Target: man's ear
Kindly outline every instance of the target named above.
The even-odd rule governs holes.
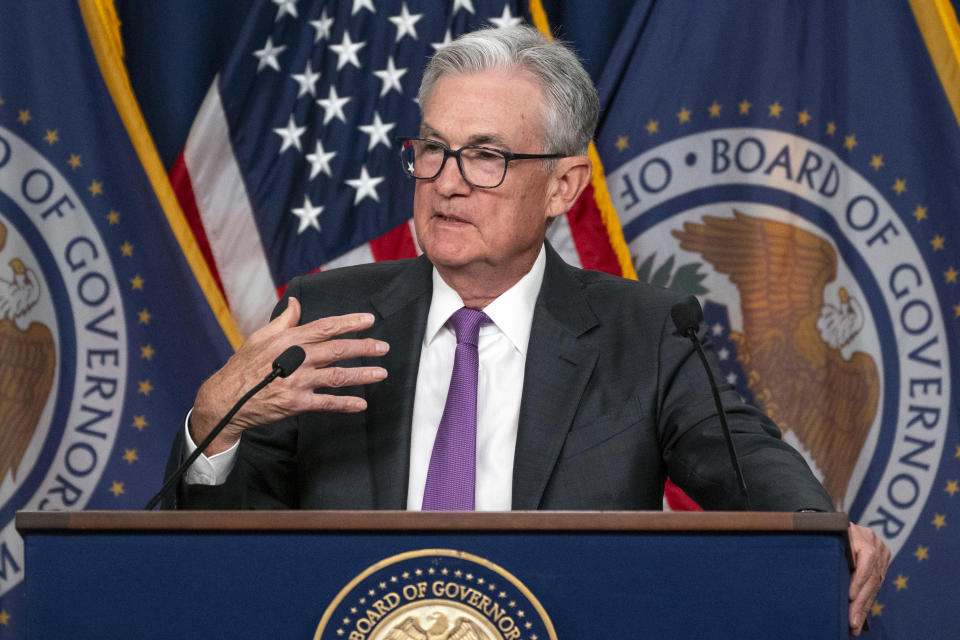
[[[547,204],[548,217],[554,217],[564,214],[571,208],[590,181],[592,165],[587,155],[573,156],[558,159],[553,172],[551,189],[548,195]]]

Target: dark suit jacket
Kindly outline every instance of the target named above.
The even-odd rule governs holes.
[[[666,475],[705,508],[744,508],[718,420],[706,375],[689,340],[677,334],[669,310],[682,296],[659,288],[569,266],[548,245],[545,277],[536,305],[526,363],[513,475],[512,509],[661,509]],[[360,414],[306,414],[243,433],[236,466],[226,484],[219,487],[180,486],[179,507],[191,508],[404,509],[406,504],[412,408],[425,323],[431,299],[431,264],[424,258],[366,265],[314,274],[294,280],[286,292],[302,302],[302,321],[349,312],[373,312],[377,323],[363,334],[386,341],[392,346],[387,356],[370,361],[389,370],[385,382],[339,391],[367,397],[368,409]],[[724,386],[722,394],[754,510],[832,509],[830,498],[794,450],[780,440],[778,428],[758,411],[742,403],[734,390]],[[179,441],[171,458],[179,459]]]

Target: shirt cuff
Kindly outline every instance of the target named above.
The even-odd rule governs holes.
[[[184,474],[184,481],[189,484],[213,486],[223,484],[234,467],[239,443],[239,439],[234,445],[224,451],[209,457],[201,453]],[[184,443],[184,457],[191,455],[197,447],[193,440],[189,430],[189,420],[192,413],[192,408],[187,415],[184,425],[185,432]]]

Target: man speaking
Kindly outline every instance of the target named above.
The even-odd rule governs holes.
[[[291,345],[301,345],[307,356],[295,373],[271,384],[240,409],[192,467],[177,492],[177,506],[188,508],[422,509],[490,510],[571,509],[660,509],[667,475],[705,509],[744,509],[747,503],[733,468],[717,410],[695,349],[670,317],[679,295],[641,283],[567,266],[544,240],[548,224],[571,207],[591,178],[587,151],[598,117],[598,97],[589,77],[571,50],[527,27],[483,30],[462,36],[429,60],[418,96],[422,112],[421,130],[398,142],[403,169],[415,180],[414,223],[422,257],[317,273],[292,281],[271,323],[257,332],[200,389],[173,460],[192,452],[243,393],[269,373],[273,359]],[[831,499],[797,453],[781,441],[777,426],[725,387],[720,396],[753,510],[832,510]],[[889,552],[868,528],[850,527],[856,570],[851,583],[850,627],[859,632],[889,562]]]

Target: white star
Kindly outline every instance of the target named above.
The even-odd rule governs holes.
[[[397,28],[396,42],[400,41],[404,35],[409,35],[415,40],[419,39],[414,25],[423,17],[423,14],[410,14],[407,7],[406,2],[403,2],[401,13],[397,16],[389,17],[389,19]]]
[[[390,148],[390,142],[387,134],[396,126],[395,123],[383,123],[378,112],[375,111],[373,122],[368,125],[362,125],[357,127],[363,132],[369,135],[368,151],[372,150],[377,144],[381,143]]]
[[[407,71],[407,68],[396,69],[392,55],[388,59],[387,67],[385,69],[373,72],[383,83],[382,88],[380,93],[380,97],[385,96],[391,89],[395,89],[399,93],[404,93],[400,84],[400,80]]]
[[[490,18],[489,21],[498,28],[503,28],[521,25],[523,21],[523,17],[514,17],[510,9],[509,4],[505,4],[502,14],[499,18]]]
[[[354,205],[359,204],[364,198],[369,197],[379,203],[379,197],[375,187],[385,179],[382,177],[371,177],[368,173],[366,166],[364,165],[361,170],[361,174],[358,179],[346,180],[346,184],[357,190],[354,202]]]
[[[459,8],[463,8],[472,14],[476,12],[472,4],[472,0],[454,0],[454,5],[452,9],[451,14],[455,14]]]
[[[711,329],[714,336],[721,336],[723,333],[723,325],[719,322],[712,325]]]
[[[321,141],[317,139],[314,153],[306,155],[306,160],[310,162],[311,166],[310,179],[312,179],[321,171],[332,178],[331,166],[329,161],[337,154],[337,151],[325,152]]]
[[[278,71],[280,71],[279,63],[276,57],[287,48],[286,45],[274,46],[272,42],[272,38],[269,37],[263,49],[257,50],[253,53],[259,60],[257,70],[258,72],[268,65]]]
[[[275,22],[280,20],[284,15],[289,13],[292,17],[297,18],[298,16],[296,6],[297,0],[272,0],[274,4],[278,5],[278,11],[275,20]]]
[[[308,60],[303,74],[292,74],[291,77],[298,83],[299,87],[297,98],[301,97],[307,93],[315,97],[315,85],[317,81],[322,75],[318,72],[313,72],[310,61]]]
[[[338,96],[335,86],[329,88],[328,99],[317,99],[317,104],[323,107],[325,112],[323,122],[325,126],[329,121],[335,117],[345,123],[346,119],[343,109],[344,105],[352,99],[349,97],[342,98]]]
[[[445,33],[443,41],[438,43],[431,43],[431,45],[437,52],[444,48],[450,45],[452,41],[451,30],[448,28]]]
[[[300,138],[306,130],[306,127],[300,127],[296,126],[292,113],[289,118],[288,123],[285,128],[275,128],[274,132],[278,134],[282,140],[282,145],[277,155],[281,154],[286,150],[292,146],[301,152]]]
[[[297,232],[298,236],[309,227],[312,227],[319,232],[321,229],[318,219],[319,215],[323,212],[324,206],[313,206],[308,195],[306,195],[302,207],[290,210],[295,216],[299,218],[299,224]]]
[[[320,19],[309,21],[310,25],[315,28],[316,32],[314,43],[319,42],[321,38],[328,40],[330,37],[330,30],[334,22],[333,18],[329,18],[327,15],[326,8],[323,8]]]
[[[737,380],[737,376],[735,373],[731,372],[731,373],[727,374],[726,379],[727,383],[731,385],[735,385]]]
[[[359,69],[362,68],[356,53],[367,43],[363,42],[353,43],[349,35],[349,32],[345,31],[340,45],[335,44],[329,45],[329,48],[338,54],[337,71],[341,69],[348,63],[352,64]]]
[[[353,0],[353,5],[351,15],[356,15],[360,9],[365,8],[375,14],[376,10],[373,4],[373,0]]]
[[[725,346],[717,351],[717,353],[719,360],[724,361],[728,359],[730,355],[729,351]]]

